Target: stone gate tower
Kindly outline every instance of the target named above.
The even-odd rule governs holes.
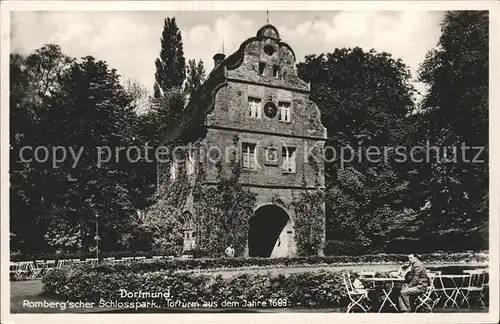
[[[186,141],[193,141],[202,136],[204,145],[220,147],[222,151],[233,144],[236,135],[238,142],[242,168],[240,182],[257,194],[257,204],[253,215],[249,215],[249,231],[246,255],[266,257],[291,256],[296,253],[296,244],[294,236],[294,212],[289,206],[296,196],[306,189],[324,188],[324,170],[322,158],[314,164],[308,163],[308,151],[313,147],[322,149],[327,136],[326,129],[322,124],[319,109],[309,98],[310,86],[298,77],[295,65],[296,59],[294,52],[289,45],[281,41],[278,29],[268,24],[258,30],[256,36],[245,40],[237,51],[228,57],[219,53],[214,56],[214,67],[207,79],[183,111],[177,128],[168,136],[167,142],[182,138]],[[216,182],[216,168],[212,165],[206,165],[206,185]],[[185,246],[191,247],[196,244],[195,233],[187,225],[185,235]],[[187,202],[186,207],[186,224],[193,223],[189,220],[193,211]],[[178,173],[178,165],[172,164],[170,171],[171,176]],[[188,173],[194,167],[187,166]]]

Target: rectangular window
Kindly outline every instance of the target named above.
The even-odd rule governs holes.
[[[186,161],[186,166],[187,174],[189,175],[193,175],[195,172],[195,163],[193,155],[191,151],[189,151],[188,154]]]
[[[282,171],[285,173],[295,173],[296,171],[296,161],[295,163],[296,157],[296,148],[292,147],[283,147],[282,150],[282,158],[283,162]]]
[[[248,110],[248,116],[252,117],[253,118],[261,118],[261,99],[249,97],[248,100],[249,105]]]
[[[288,122],[290,122],[291,118],[291,107],[290,109],[291,104],[287,102],[279,102],[278,105],[278,115],[279,121]]]
[[[175,160],[173,160],[171,164],[170,171],[170,181],[174,182],[177,176],[178,170],[178,162]]]
[[[256,144],[248,143],[242,143],[242,159],[243,169],[248,170],[256,170]]]
[[[265,70],[266,64],[262,62],[259,62],[259,75],[264,76],[265,72]]]
[[[278,78],[280,77],[280,69],[278,65],[274,65],[273,68],[273,77]]]

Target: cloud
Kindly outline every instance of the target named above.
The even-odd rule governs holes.
[[[70,12],[13,12],[12,17],[12,34],[11,49],[16,52],[29,53],[49,42],[54,42],[60,45],[66,54],[77,57],[92,55],[107,62],[124,76],[137,79],[151,91],[154,80],[154,61],[160,52],[160,39],[164,18],[175,16],[183,37],[184,50],[186,59],[203,59],[207,73],[213,68],[213,54],[222,51],[223,43],[225,55],[229,55],[236,51],[244,40],[255,35],[258,30],[266,21],[260,12]],[[383,11],[370,12],[352,11],[298,12],[271,12],[272,23],[279,29],[282,40],[293,48],[299,61],[306,55],[312,53],[317,54],[331,52],[336,48],[361,46],[364,50],[374,49],[391,53],[395,58],[401,58],[410,68],[415,77],[419,64],[423,62],[426,52],[435,46],[440,35],[440,24],[443,13],[428,11],[411,11],[405,12]],[[424,90],[423,85],[415,83],[418,89]]]
[[[258,27],[253,20],[244,17],[238,14],[230,14],[223,17],[215,19],[214,23],[208,24],[197,25],[187,29],[183,35],[183,44],[187,58],[194,58],[203,60],[207,74],[213,67],[213,54],[224,51],[226,56],[231,54],[236,51],[244,40],[255,35]]]

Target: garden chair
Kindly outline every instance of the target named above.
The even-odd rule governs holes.
[[[368,290],[366,289],[354,288],[351,280],[350,273],[347,271],[343,272],[342,277],[347,294],[350,300],[350,302],[347,308],[347,313],[349,313],[354,307],[358,307],[366,313],[372,308],[368,305],[364,304],[363,302],[368,300]]]
[[[122,258],[118,259],[113,259],[109,260],[110,262],[119,263],[124,263],[128,260],[125,260]]]
[[[424,293],[420,295],[417,295],[417,304],[415,308],[415,312],[416,312],[420,309],[418,308],[423,308],[425,305],[429,310],[431,313],[435,305],[439,299],[439,295],[434,300],[433,295],[435,295],[435,291],[434,282],[435,279],[438,274],[428,271],[427,270],[427,275],[429,278],[429,285]]]
[[[486,272],[482,269],[477,269],[473,270],[466,270],[462,271],[470,275],[468,282],[468,285],[464,287],[459,287],[459,291],[461,295],[461,304],[466,303],[470,310],[470,306],[469,299],[473,296],[471,295],[477,294],[476,301],[476,307],[480,302],[484,308],[485,304],[483,298],[483,293],[482,295],[484,281],[486,276]]]
[[[49,273],[51,271],[56,268],[56,260],[47,260],[45,263],[45,274]]]
[[[446,307],[446,304],[451,301],[452,305],[456,295],[455,292],[457,288],[453,286],[447,285],[445,283],[446,280],[443,279],[441,271],[427,271],[427,274],[431,273],[435,274],[433,282],[434,287],[433,292],[434,296],[435,296],[433,304],[433,308],[438,305],[441,300],[445,301],[442,307]]]
[[[68,266],[73,262],[70,260],[65,259],[63,260],[58,260],[57,263],[57,269],[64,269],[68,268]]]
[[[42,272],[43,273],[45,269],[45,261],[43,260],[35,260],[33,271],[31,275],[30,279],[39,279],[43,276]]]
[[[32,261],[20,261],[18,265],[15,276],[17,280],[25,280],[29,278],[30,278],[31,273],[33,272],[34,266]]]
[[[98,262],[98,258],[88,258],[84,261],[87,263],[92,265],[93,264],[97,264]]]
[[[359,273],[360,278],[364,278],[371,277],[371,278],[375,277],[376,273],[376,271],[363,271]]]
[[[487,268],[482,270],[484,271],[483,285],[483,288],[480,294],[480,298],[484,301],[486,300],[487,302],[489,295],[489,272]]]
[[[134,257],[123,257],[120,259],[124,262],[130,262],[134,260]]]
[[[13,280],[17,279],[17,272],[19,267],[19,263],[17,262],[10,262],[10,279]]]

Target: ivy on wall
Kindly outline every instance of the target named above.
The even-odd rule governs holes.
[[[324,236],[325,230],[324,191],[321,189],[305,189],[299,196],[294,198],[291,206],[295,214],[294,229],[297,252],[297,256],[303,256],[322,255],[323,251]]]
[[[293,200],[290,205],[295,214],[294,228],[296,247],[296,252],[298,256],[304,256],[323,255],[324,242],[325,238],[325,192],[320,186],[320,168],[317,162],[313,159],[308,159],[308,163],[314,172],[315,176],[315,187],[308,189],[305,177],[305,172],[303,172],[303,185],[306,189],[301,191],[299,195],[292,194]],[[307,166],[304,163],[304,168]]]
[[[198,180],[194,192],[194,207],[196,218],[197,248],[205,252],[208,256],[215,257],[223,256],[226,248],[231,245],[235,250],[235,256],[243,256],[246,248],[248,232],[248,219],[253,212],[256,202],[256,195],[247,189],[243,188],[239,182],[241,171],[240,160],[233,151],[233,156],[226,169],[219,161],[216,165],[217,171],[217,184],[208,186],[201,185],[203,179],[205,175],[202,163],[199,164]],[[236,146],[238,141],[236,136],[233,141]]]

